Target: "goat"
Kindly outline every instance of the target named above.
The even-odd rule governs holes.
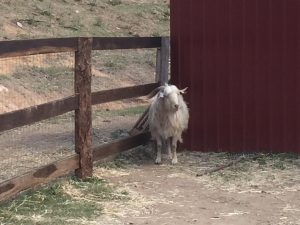
[[[167,148],[168,158],[172,160],[172,164],[176,164],[178,162],[176,150],[178,141],[182,143],[182,132],[187,129],[188,125],[189,115],[189,111],[187,106],[182,96],[185,92],[187,88],[180,90],[174,85],[165,84],[164,86],[160,86],[149,94],[148,97],[153,97],[152,102],[149,109],[149,114],[148,118],[149,122],[149,127],[151,134],[152,138],[156,141],[157,147],[157,154],[155,162],[157,164],[161,163],[161,152],[164,141]]]

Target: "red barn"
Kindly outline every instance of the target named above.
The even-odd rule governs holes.
[[[188,86],[190,91],[185,98],[189,104],[191,111],[190,127],[185,137],[186,148],[197,151],[214,151],[247,152],[259,151],[268,152],[300,152],[300,0],[171,0],[171,63],[172,82],[182,88]]]

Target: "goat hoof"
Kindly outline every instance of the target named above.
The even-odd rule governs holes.
[[[172,163],[173,165],[178,163],[178,162],[177,158],[173,158],[175,159],[172,159]]]
[[[156,159],[155,162],[155,164],[161,164],[161,159]]]

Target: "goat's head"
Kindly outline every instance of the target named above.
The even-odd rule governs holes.
[[[188,88],[181,89],[183,90],[178,89],[175,85],[170,85],[166,84],[163,86],[159,87],[159,91],[157,95],[157,98],[158,96],[159,100],[162,100],[165,106],[168,111],[176,111],[179,109],[180,105],[180,98],[182,98],[181,95],[185,93],[187,89]]]

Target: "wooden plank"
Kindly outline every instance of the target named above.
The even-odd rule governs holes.
[[[145,116],[148,114],[150,107],[148,107],[139,118],[136,122],[133,128],[138,128],[142,125],[144,124]]]
[[[148,122],[148,114],[150,107],[148,107],[139,118],[136,122],[132,129],[131,129],[129,133],[131,134],[129,135],[132,135],[146,131],[145,128],[147,126]]]
[[[155,82],[159,82],[160,81],[161,73],[161,49],[159,48],[157,48],[156,55],[156,69],[155,78]]]
[[[93,40],[93,50],[103,50],[124,49],[128,49],[147,48],[156,48],[161,46],[161,38],[159,37],[94,37]]]
[[[16,177],[4,182],[0,184],[0,200],[2,201],[6,200],[15,196],[20,192],[38,185],[42,184],[47,183],[57,178],[68,174],[78,168],[79,168],[79,156],[76,154],[72,155],[72,156],[36,169],[29,172],[21,176]]]
[[[151,133],[147,132],[146,133],[142,133],[132,136],[117,140],[110,143],[99,146],[100,147],[93,148],[93,152],[94,160],[95,161],[105,158],[109,156],[114,155],[133,148],[147,143],[150,139],[150,134]]]
[[[66,158],[38,168],[26,173],[26,174],[11,179],[0,184],[0,201],[4,201],[15,196],[22,191],[26,190],[35,186],[38,185],[47,183],[59,177],[69,174],[76,169],[80,168],[80,160],[78,154],[75,154]],[[97,161],[133,148],[142,145],[146,144],[150,139],[150,132],[145,132],[132,136],[113,141],[113,142],[106,144],[100,146],[92,149],[94,157],[93,156],[93,161]]]
[[[75,150],[80,156],[80,168],[75,171],[76,175],[83,180],[92,177],[93,165],[93,158],[91,146],[92,146],[92,118],[91,111],[92,113],[91,104],[91,60],[92,46],[93,38],[79,38],[78,43],[78,50],[75,54],[75,94],[78,95],[78,109],[75,110]]]
[[[158,83],[151,83],[149,84],[139,85],[135,86],[120,88],[95,92],[92,93],[92,105],[103,103],[120,100],[130,98],[138,97],[147,95],[157,87],[159,86]]]
[[[170,38],[168,37],[163,37],[161,40],[161,54],[160,58],[161,62],[161,67],[160,72],[161,70],[160,77],[160,84],[163,85],[166,83],[168,83],[169,77],[169,67],[170,49]]]
[[[149,121],[148,120],[149,112],[146,112],[144,115],[143,119],[141,120],[139,128],[142,129],[143,129],[147,126]]]
[[[78,38],[58,38],[44,39],[22,40],[0,41],[0,58],[12,57],[21,56],[25,56],[39,54],[53,53],[66,52],[70,52],[77,51],[77,46]],[[125,49],[150,48],[157,48],[161,46],[161,37],[94,37],[93,40],[93,50],[102,50]]]
[[[28,125],[43,120],[63,114],[78,108],[78,96],[71,96],[66,98],[27,108],[6,113],[0,115],[0,132],[7,130],[13,129],[21,126]],[[92,105],[97,104],[120,100],[128,98],[132,98],[142,96],[149,94],[152,90],[159,86],[157,83],[150,83],[152,84],[141,85],[116,89],[101,91],[92,93]]]
[[[27,108],[6,113],[0,115],[0,132],[11,129],[30,124],[56,116],[60,115],[73,110],[77,108],[78,97],[72,96],[66,98],[50,102]]]
[[[0,43],[0,58],[10,57],[23,56],[31,55],[48,53],[69,52],[76,51],[77,47],[77,42],[78,38],[53,38],[51,39],[44,39],[24,40],[2,41]]]

